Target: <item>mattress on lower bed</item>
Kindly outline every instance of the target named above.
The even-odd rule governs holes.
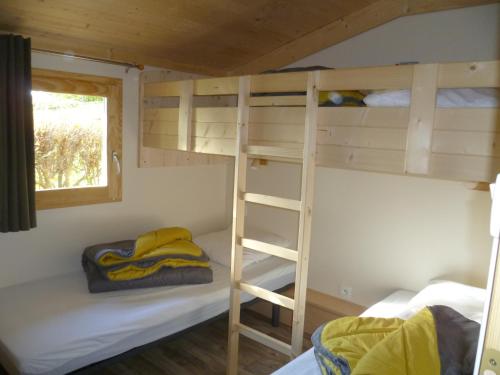
[[[0,361],[10,373],[46,375],[64,374],[178,332],[216,316],[228,310],[229,304],[229,268],[213,262],[214,280],[212,284],[167,287],[122,291],[100,294],[88,294],[84,273],[79,272],[0,289]],[[275,290],[294,282],[295,263],[272,257],[243,269],[244,280],[267,289]],[[242,301],[247,302],[253,298],[247,294],[242,294]]]
[[[361,316],[364,317],[387,318],[397,317],[403,319],[407,319],[416,314],[423,308],[427,306],[443,305],[452,308],[468,319],[481,323],[483,316],[484,304],[487,297],[487,293],[485,289],[480,288],[447,280],[436,279],[431,281],[426,287],[417,293],[402,290],[394,293],[385,299],[367,309]],[[319,368],[312,348],[282,368],[275,373],[279,375],[289,374],[300,375],[310,374],[315,375],[322,375]]]
[[[383,300],[370,307],[362,314],[359,316],[368,317],[378,317],[382,318],[400,317],[402,318],[406,316],[407,312],[407,306],[409,302],[416,294],[415,292],[403,290],[400,290],[395,292]],[[322,375],[314,354],[314,349],[311,348],[280,369],[273,373],[275,375]]]

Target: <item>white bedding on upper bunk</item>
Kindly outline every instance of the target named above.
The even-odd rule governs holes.
[[[500,94],[498,89],[492,88],[458,88],[456,89],[439,89],[437,93],[437,107],[445,108],[466,107],[472,107],[485,108],[498,107],[500,100]],[[368,107],[406,107],[410,106],[411,96],[410,90],[391,90],[387,91],[378,91],[368,94],[363,100]]]
[[[213,261],[214,281],[209,284],[143,289],[94,294],[88,293],[84,272],[78,272],[0,289],[0,360],[11,374],[63,374],[116,355],[183,330],[227,311],[229,306],[229,269]],[[247,267],[243,272],[244,279],[253,284],[273,290],[283,287],[294,281],[295,267],[294,263],[273,257]],[[242,294],[243,302],[251,300],[250,295]]]

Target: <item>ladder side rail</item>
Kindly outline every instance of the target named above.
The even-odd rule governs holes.
[[[233,210],[232,239],[230,285],[230,303],[228,345],[228,358],[227,375],[234,375],[238,374],[239,331],[241,295],[239,285],[242,275],[243,248],[241,241],[244,236],[245,202],[243,198],[246,191],[246,173],[248,156],[247,152],[248,140],[249,107],[250,93],[250,76],[241,76],[239,80],[237,131],[235,155],[235,162]]]
[[[308,268],[311,234],[312,214],[312,210],[314,194],[314,188],[316,149],[317,131],[318,97],[319,71],[308,72],[306,107],[303,160],[302,169],[301,198],[301,208],[299,222],[298,245],[299,259],[296,269],[293,318],[292,327],[292,358],[302,354],[304,324],[305,316],[305,305],[307,289]]]

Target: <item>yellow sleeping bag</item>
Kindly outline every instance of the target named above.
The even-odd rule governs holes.
[[[423,309],[407,321],[396,318],[391,319],[360,317],[345,317],[325,324],[316,330],[312,337],[316,359],[324,375],[429,375],[452,374],[472,374],[479,332],[479,324],[464,317],[454,310],[446,306],[431,306]]]

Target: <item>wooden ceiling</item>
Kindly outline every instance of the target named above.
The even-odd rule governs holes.
[[[374,27],[404,15],[498,2],[497,0],[138,0],[0,0],[0,31],[16,33],[31,37],[33,48],[43,50],[129,63],[150,65],[185,71],[216,75],[252,73],[283,66]]]

